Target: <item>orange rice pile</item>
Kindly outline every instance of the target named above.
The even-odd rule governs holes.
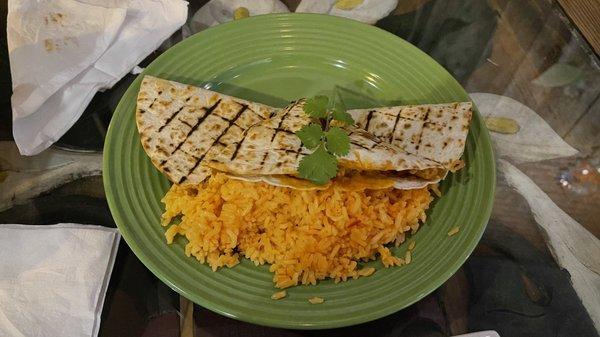
[[[284,288],[300,284],[315,284],[319,280],[329,277],[337,282],[372,274],[375,270],[371,268],[358,269],[358,262],[372,260],[379,256],[386,267],[404,264],[403,260],[394,256],[384,245],[391,243],[398,245],[404,241],[406,232],[418,230],[419,222],[425,221],[425,212],[432,198],[427,188],[412,190],[357,190],[333,184],[324,190],[304,191],[258,183],[245,182],[228,178],[222,174],[217,174],[198,187],[173,185],[163,199],[166,209],[162,217],[163,226],[170,226],[165,234],[168,243],[172,243],[175,235],[184,235],[189,242],[185,248],[186,255],[193,256],[202,263],[208,263],[214,271],[223,266],[234,267],[239,261],[240,255],[252,260],[256,265],[270,263],[276,287]],[[179,224],[169,224],[179,215],[182,219]]]

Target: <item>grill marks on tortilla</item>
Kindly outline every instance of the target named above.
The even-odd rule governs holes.
[[[214,109],[216,109],[221,102],[220,98],[216,103],[207,109],[203,107],[204,113],[198,120],[195,125],[191,126],[191,128],[188,132],[185,137],[170,154],[171,156],[180,149],[182,145],[186,143],[189,138],[198,128],[210,115]],[[178,183],[180,184],[186,180],[188,176],[193,170],[197,168],[198,164],[201,162],[205,155],[204,152],[199,158],[184,151],[188,155],[194,158],[196,161],[193,167],[189,169],[187,173],[179,178]],[[168,162],[167,158],[160,163],[163,165]],[[165,167],[164,170],[168,172],[170,171],[168,167]],[[185,124],[189,126],[186,122]]]
[[[199,124],[200,128],[205,132],[212,132],[219,131],[218,135],[214,134],[210,136],[211,142],[207,149],[198,155],[194,156],[195,161],[193,165],[184,176],[181,177],[178,183],[182,183],[186,181],[189,175],[193,173],[205,160],[209,160],[214,156],[221,153],[228,153],[232,152],[231,147],[237,147],[237,144],[242,141],[238,139],[240,134],[243,135],[244,131],[250,126],[243,124],[240,127],[240,120],[245,112],[255,114],[257,113],[249,108],[249,105],[245,104],[239,104],[239,108],[233,117],[214,114],[210,114],[209,116],[217,117],[221,120],[217,124],[209,125]],[[261,119],[264,117],[256,115]],[[227,123],[224,125],[219,123]],[[231,129],[235,127],[235,131]],[[218,105],[214,108],[217,109]]]
[[[242,140],[237,143],[236,143],[234,151],[232,155],[231,160],[234,160],[236,157],[242,144],[245,137],[246,132],[244,132],[244,136],[243,136]]]
[[[399,123],[400,118],[400,114],[397,114],[396,117],[396,119],[394,123],[394,128],[393,126],[392,131],[390,134],[388,139],[389,143],[392,143],[394,139],[394,135],[396,131],[397,127]],[[369,127],[365,128],[368,129],[368,128]]]
[[[229,160],[235,160],[240,149],[245,141],[248,134],[247,131],[249,130],[244,130],[243,136],[241,140],[235,144],[235,148]],[[294,132],[293,132],[289,130],[285,130],[281,128],[281,123],[283,123],[283,119],[281,119],[280,124],[275,128],[275,132],[272,137],[271,142],[272,143],[275,137],[277,132],[284,132],[290,134],[295,135]],[[269,116],[267,119],[270,119],[275,115],[276,111],[273,111]],[[268,153],[265,153],[265,154],[261,163],[262,164],[264,164],[264,162]],[[284,112],[287,113],[287,109],[284,110]]]
[[[310,121],[301,109],[299,111],[292,106],[279,111],[269,119],[248,129],[232,153],[221,153],[211,158],[207,165],[216,169],[228,172],[271,172],[268,174],[284,174],[295,173],[298,159],[302,151],[301,143],[295,132]]]
[[[248,105],[242,104],[241,108],[232,120],[227,120],[228,124],[219,136],[214,140],[212,144],[206,152],[201,157],[197,158],[196,162],[192,168],[188,171],[187,175],[183,176],[178,183],[181,184],[186,180],[188,175],[192,173],[198,166],[206,156],[207,153],[210,153],[211,149],[216,145],[220,145],[224,147],[227,145],[222,143],[221,144],[220,140],[223,136],[223,135],[227,133],[231,126],[235,124],[243,112],[248,109]],[[220,102],[220,99],[215,105],[213,109],[217,107]],[[207,114],[211,112],[207,112]]]
[[[415,150],[418,151],[422,141],[423,137],[420,136],[422,135],[419,135],[417,144],[415,146]],[[424,117],[423,116],[423,120],[427,120],[428,117],[431,110],[431,108],[429,107],[427,107],[427,110]],[[423,124],[424,128],[428,123],[426,122],[424,122]],[[415,140],[410,140],[413,141]]]
[[[375,112],[375,110],[370,110],[368,113],[365,126],[365,130],[369,131],[369,126],[372,119],[373,115]]]
[[[198,120],[195,125],[191,126],[191,128],[186,135],[183,141],[180,142],[177,146],[170,154],[171,155],[178,151],[181,147],[188,139],[198,128],[210,115],[214,109],[216,109],[221,102],[221,100],[218,100],[215,104],[208,108],[209,109],[203,108],[205,112]],[[185,124],[189,126],[189,125],[190,124],[186,123]],[[159,129],[159,133],[160,131],[162,129]],[[166,160],[163,161],[166,162]]]
[[[438,162],[447,167],[451,166],[458,161],[464,150],[464,146],[472,113],[472,103],[467,102],[456,103],[387,107],[367,110],[367,109],[349,111],[357,121],[358,127],[399,147],[410,153]]]
[[[303,108],[304,101],[300,101],[282,110],[271,118],[250,128],[245,135],[236,152],[231,156],[221,154],[211,158],[206,165],[218,170],[237,175],[277,175],[286,174],[293,175],[297,174],[297,168],[301,159],[311,152],[302,146],[301,142],[295,133],[310,122],[310,118],[304,113]],[[408,154],[402,150],[360,129],[349,128],[350,150],[348,155],[340,159],[341,166],[347,168],[369,170],[386,170],[419,169],[441,167],[437,163]]]
[[[158,132],[161,132],[173,119],[174,118],[186,107],[184,106],[183,106],[180,108],[168,118],[164,124],[160,127],[159,126]],[[188,99],[190,98],[186,99],[186,102],[190,100]]]
[[[262,121],[272,114],[273,108],[224,95],[200,88],[147,76],[143,79],[138,98],[136,120],[143,147],[156,167],[164,173],[172,182],[198,184],[210,175],[210,169],[204,166],[204,161],[216,153],[234,148],[249,127]]]
[[[282,117],[277,126],[273,131],[274,131],[272,136],[270,140],[270,144],[268,145],[273,145],[273,141],[274,141],[279,131],[280,132],[288,132],[292,134],[295,134],[291,131],[282,129],[282,126],[286,118],[289,114],[290,109],[285,109]],[[265,162],[269,154],[268,150],[263,156],[260,166],[264,165]],[[284,150],[287,151],[289,150]]]

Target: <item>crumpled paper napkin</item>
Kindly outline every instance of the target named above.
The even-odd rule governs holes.
[[[13,134],[21,155],[34,155],[46,149],[68,131],[81,115],[97,91],[111,87],[156,48],[175,31],[184,24],[187,18],[187,2],[181,0],[8,0],[7,32],[9,55],[13,87],[12,103],[13,119]]]
[[[0,336],[26,337],[49,336],[73,337],[97,336],[100,324],[100,317],[107,288],[114,262],[120,236],[116,229],[89,225],[65,224],[37,226],[8,224],[0,226],[0,245],[2,249],[0,256]]]

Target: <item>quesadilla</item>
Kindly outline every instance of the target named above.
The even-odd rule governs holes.
[[[356,122],[356,126],[379,138],[386,140],[393,145],[397,146],[409,153],[440,163],[446,168],[452,171],[461,166],[460,158],[463,152],[472,114],[472,102],[459,102],[457,103],[434,104],[406,106],[386,107],[374,109],[360,109],[348,111]]]
[[[311,183],[297,178],[297,168],[301,159],[310,153],[294,133],[310,122],[310,118],[303,111],[304,100],[300,100],[282,109],[275,108],[199,88],[145,75],[141,85],[136,112],[136,120],[143,147],[155,166],[173,182],[179,184],[200,184],[215,170],[228,174],[232,178],[250,181],[263,181],[273,185],[307,189],[321,188]],[[352,176],[366,184],[404,189],[420,188],[443,179],[447,171],[455,169],[460,161],[471,115],[471,104],[467,102],[436,105],[409,106],[349,111],[357,122],[354,127],[346,127],[351,142],[349,154],[339,158],[340,178]]]
[[[312,120],[303,111],[304,100],[292,104],[276,113],[273,117],[249,128],[242,139],[236,143],[229,144],[225,149],[209,159],[205,164],[220,171],[240,175],[295,175],[301,159],[311,152],[302,146],[300,139],[294,134]],[[348,155],[340,157],[340,168],[364,171],[386,171],[419,170],[438,168],[443,168],[440,164],[425,158],[413,155],[374,136],[363,130],[355,128],[348,128],[348,135],[350,139],[350,149]]]
[[[212,172],[201,163],[222,149],[222,144],[239,141],[249,127],[269,118],[276,110],[275,108],[225,95],[201,88],[165,80],[150,76],[144,76],[137,99],[136,122],[142,145],[155,167],[168,177],[172,182],[197,184],[205,180]]]

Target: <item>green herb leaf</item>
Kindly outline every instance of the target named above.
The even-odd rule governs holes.
[[[333,120],[336,120],[341,122],[345,124],[346,125],[354,125],[355,122],[350,114],[345,111],[333,111],[331,115]]]
[[[340,87],[336,86],[333,91],[331,98],[329,99],[328,110],[333,111],[331,112],[336,111],[345,112],[347,109],[345,105],[341,96],[341,94]]]
[[[303,107],[304,112],[313,119],[314,123],[305,126],[296,133],[306,148],[310,149],[314,149],[313,153],[302,158],[298,167],[298,172],[300,177],[311,181],[317,184],[324,184],[337,175],[338,164],[337,157],[348,154],[350,146],[350,139],[345,130],[337,126],[353,125],[354,121],[351,115],[347,113],[337,86],[331,97],[323,96],[317,96],[307,99]]]
[[[303,107],[304,112],[308,115],[315,118],[327,118],[327,110],[329,99],[325,96],[315,96],[315,97],[307,99]]]
[[[348,154],[350,145],[350,140],[348,136],[345,131],[338,127],[333,127],[325,133],[327,150],[331,153],[337,156],[343,156]]]
[[[305,147],[311,150],[315,149],[315,148],[321,144],[321,141],[324,136],[324,133],[320,125],[312,123],[303,127],[303,128],[296,132],[296,134],[300,139]]]
[[[314,152],[302,158],[298,167],[298,172],[300,177],[311,181],[316,184],[322,185],[327,183],[332,178],[336,176],[337,172],[337,160],[335,156],[327,152],[323,146],[319,146]]]

